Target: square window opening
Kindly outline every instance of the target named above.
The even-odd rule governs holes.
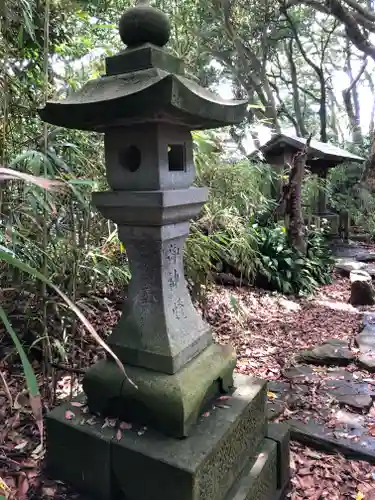
[[[168,165],[169,171],[186,171],[186,162],[185,145],[181,144],[174,144],[172,145],[168,145]]]

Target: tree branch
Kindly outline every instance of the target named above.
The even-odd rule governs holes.
[[[344,0],[344,2],[362,15],[363,17],[372,22],[375,22],[375,13],[364,7],[358,3],[354,0]]]
[[[340,0],[326,0],[326,5],[330,10],[334,16],[344,24],[346,32],[348,37],[352,42],[358,49],[371,57],[375,62],[375,46],[369,42],[367,36],[363,34],[358,25],[352,14],[346,9],[341,5]]]

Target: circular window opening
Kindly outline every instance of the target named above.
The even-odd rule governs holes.
[[[131,172],[134,172],[138,170],[141,164],[141,153],[138,147],[131,145],[124,149],[119,152],[119,162],[121,166],[125,168]]]

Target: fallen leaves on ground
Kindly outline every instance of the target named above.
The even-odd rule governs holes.
[[[361,319],[360,311],[349,304],[350,290],[349,280],[337,277],[333,283],[320,288],[313,297],[295,299],[260,290],[250,290],[246,288],[231,288],[215,287],[209,295],[204,311],[205,318],[212,325],[217,342],[232,344],[238,354],[237,372],[273,381],[285,381],[283,371],[295,363],[296,355],[302,350],[330,339],[346,340],[353,347],[354,338],[360,329]],[[292,442],[292,490],[290,496],[291,500],[318,500],[326,498],[330,500],[352,499],[375,500],[375,468],[367,463],[348,460],[340,456],[321,453]],[[306,421],[311,415],[317,420],[329,424],[329,418],[333,422],[339,407],[329,395],[317,390],[322,385],[329,372],[325,367],[317,367],[313,369],[316,376],[314,382],[302,381],[309,389],[290,405],[286,405],[280,419],[296,418]],[[347,369],[354,373],[352,378],[373,381],[368,374],[351,365]],[[267,391],[268,400],[275,401],[277,395],[271,391]]]
[[[236,349],[238,358],[237,368],[238,372],[276,381],[283,380],[283,370],[292,364],[296,353],[302,349],[332,338],[352,341],[359,328],[360,322],[360,312],[349,305],[349,280],[337,279],[334,283],[318,290],[314,297],[295,299],[259,290],[235,288],[214,287],[210,292],[204,310],[205,319],[212,325],[216,340],[233,345]],[[81,496],[58,481],[48,480],[41,471],[44,449],[40,449],[40,436],[31,412],[17,396],[23,391],[23,377],[20,367],[14,362],[11,352],[3,352],[4,360],[0,364],[4,388],[0,387],[0,479],[0,496],[10,491],[33,500],[84,500]],[[375,500],[375,469],[367,463],[347,460],[340,456],[324,454],[292,442],[291,450],[292,482],[291,500],[349,499],[360,500]],[[71,343],[69,357],[75,367],[86,367],[102,357],[103,353],[83,331],[78,331],[76,341]],[[102,335],[117,322],[120,314],[117,295],[112,304],[107,302],[106,307],[90,314],[89,319]],[[55,391],[57,398],[71,397],[81,390],[80,377],[63,371],[56,372],[58,376]],[[323,404],[313,389],[309,395],[301,399],[301,407],[297,409],[298,416]],[[71,402],[72,409],[66,412],[65,417],[69,420],[75,418],[74,409],[87,413],[87,407],[81,402]],[[121,440],[126,432],[132,430],[132,424],[120,421],[114,439]],[[230,404],[230,396],[219,397],[216,406],[226,409]],[[41,387],[44,382],[41,366],[35,360],[34,365]],[[358,376],[368,380],[370,385],[375,383],[367,373],[358,372]],[[326,371],[316,367],[317,384]],[[44,409],[50,409],[50,399],[44,395],[43,402]],[[88,416],[87,424],[94,425],[99,421],[94,417]],[[9,403],[11,399],[18,402],[18,407],[11,409]],[[268,400],[275,400],[275,392],[268,391]],[[285,416],[294,415],[293,411],[285,407]],[[105,427],[113,427],[114,421],[107,419]],[[148,428],[140,428],[137,432],[141,437]],[[211,412],[206,412],[203,417],[209,417]]]
[[[375,500],[374,467],[367,462],[347,460],[338,454],[332,455],[314,450],[297,443],[291,443],[291,457],[292,481],[293,489],[290,498],[293,500],[318,500],[322,499],[337,500],[345,499],[366,500]]]

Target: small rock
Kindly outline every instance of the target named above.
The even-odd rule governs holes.
[[[364,354],[373,351],[375,354],[375,325],[368,324],[356,337],[356,343],[360,350],[361,354]]]
[[[320,365],[337,365],[344,366],[350,364],[354,360],[354,356],[347,346],[347,343],[343,344],[337,341],[330,343],[325,343],[319,346],[314,347],[311,349],[305,350],[300,353],[300,359],[308,363]]]
[[[364,313],[363,320],[362,319],[363,325],[364,327],[373,325],[375,328],[375,312],[373,311],[369,311]]]
[[[287,311],[296,312],[300,310],[301,310],[301,306],[297,302],[290,300],[288,300],[284,298],[280,298],[278,302],[280,306],[281,306],[287,310]]]
[[[335,267],[336,271],[341,275],[345,277],[349,277],[351,272],[356,270],[360,270],[366,267],[366,264],[350,259],[340,259],[336,262]]]
[[[368,395],[352,395],[348,394],[346,395],[342,395],[337,398],[340,405],[347,405],[355,409],[362,410],[369,410],[369,409],[372,405],[372,398]]]
[[[363,354],[359,357],[357,361],[359,365],[368,371],[372,373],[375,372],[375,353],[372,354],[370,353],[366,354]]]
[[[350,303],[353,305],[372,305],[375,303],[374,296],[374,289],[372,285],[372,279],[369,273],[363,270],[350,271],[351,291]]]
[[[347,425],[351,428],[360,428],[364,426],[365,420],[364,422],[364,417],[356,414],[354,414],[343,409],[341,409],[335,413],[334,417],[337,422],[341,424]]]

